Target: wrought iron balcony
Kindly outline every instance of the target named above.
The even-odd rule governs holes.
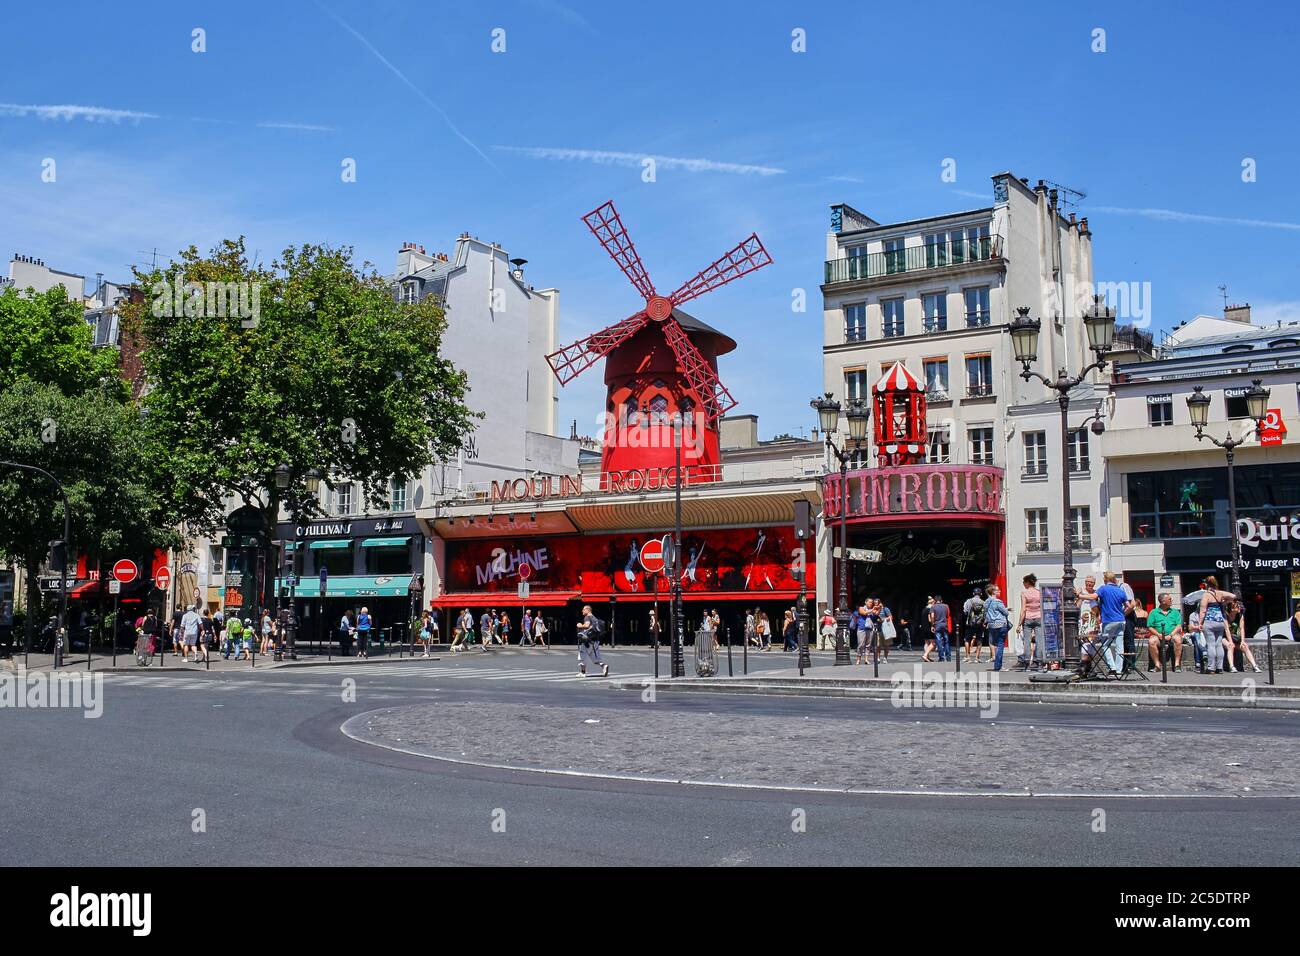
[[[1046,539],[1042,538],[1030,538],[1026,544],[1026,552],[1045,552],[1049,550],[1049,545]]]
[[[872,281],[912,273],[930,271],[1001,258],[999,237],[986,237],[975,240],[931,244],[908,247],[903,250],[855,255],[825,261],[825,282]]]
[[[1048,475],[1048,467],[1046,462],[1032,462],[1027,464],[1023,467],[1022,474],[1025,477],[1044,477]]]
[[[972,383],[967,386],[967,398],[988,397],[994,395],[994,386],[990,383]]]
[[[978,312],[967,312],[965,317],[966,321],[966,326],[969,328],[988,327],[991,323],[991,314],[987,311],[982,311]]]
[[[943,332],[947,330],[947,320],[945,316],[929,318],[923,319],[923,331],[927,334],[933,334],[939,332]]]

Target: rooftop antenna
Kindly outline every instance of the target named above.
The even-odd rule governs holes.
[[[1224,300],[1224,309],[1225,315],[1228,307],[1228,301],[1227,288],[1226,284],[1220,284],[1218,288]]]
[[[138,254],[151,256],[151,271],[156,271],[158,251],[156,247],[152,250],[137,250]]]
[[[1047,185],[1058,190],[1061,195],[1061,201],[1064,206],[1076,206],[1087,197],[1086,191],[1074,189],[1064,185],[1044,180]]]

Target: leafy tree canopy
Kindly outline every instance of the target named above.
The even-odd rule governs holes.
[[[476,417],[466,406],[467,377],[439,355],[446,320],[435,302],[398,303],[381,277],[353,266],[351,249],[312,245],[286,249],[268,269],[248,262],[243,237],[224,241],[205,256],[192,246],[165,268],[136,274],[144,299],[123,309],[123,334],[139,336],[148,383],[144,401],[149,432],[166,457],[165,490],[173,512],[199,529],[214,531],[224,517],[228,495],[237,494],[261,507],[272,522],[282,496],[272,479],[277,465],[287,465],[295,476],[292,488],[309,514],[314,505],[303,492],[302,477],[311,468],[327,479],[345,477],[362,482],[368,502],[381,506],[390,476],[416,476],[428,462],[453,456]]]
[[[92,331],[85,320],[82,303],[69,301],[63,287],[56,287],[44,293],[22,292],[9,287],[0,295],[0,387],[7,388],[19,381],[26,380],[53,385],[66,395],[79,395],[108,381],[119,400],[126,400],[127,388],[119,373],[117,349],[94,349]]]
[[[55,386],[22,379],[0,393],[0,458],[40,467],[56,476],[67,490],[75,552],[100,557],[132,556],[177,542],[159,514],[145,466],[148,455],[141,424],[134,406],[120,402],[113,385],[77,396],[66,396]],[[52,484],[41,475],[0,468],[0,552],[22,560],[29,569],[39,568],[49,541],[63,536],[63,507]]]

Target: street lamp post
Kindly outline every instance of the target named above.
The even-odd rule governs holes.
[[[1009,326],[1015,357],[1022,365],[1021,377],[1026,381],[1036,379],[1056,392],[1060,409],[1062,443],[1063,563],[1061,606],[1062,622],[1062,662],[1077,662],[1079,658],[1078,632],[1079,612],[1075,584],[1076,573],[1073,561],[1073,532],[1069,462],[1070,427],[1068,422],[1069,392],[1083,381],[1093,370],[1104,370],[1108,363],[1106,357],[1113,344],[1115,321],[1114,311],[1103,305],[1103,296],[1096,295],[1090,312],[1083,316],[1089,346],[1097,358],[1072,377],[1064,367],[1058,369],[1057,377],[1053,380],[1031,369],[1030,365],[1037,360],[1038,342],[1041,326],[1040,320],[1029,317],[1029,307],[1017,308],[1017,317]],[[1100,434],[1104,429],[1104,423],[1098,417],[1092,424],[1093,433]]]
[[[294,530],[294,547],[290,564],[289,601],[288,648],[290,659],[296,660],[296,641],[298,622],[296,607],[296,587],[302,542],[298,532],[301,504],[295,484],[293,471],[289,466],[281,464],[275,468],[275,483],[280,492],[287,492],[286,500]],[[316,469],[309,469],[301,475],[308,495],[314,496],[318,494],[321,475]],[[276,615],[278,620],[280,616],[280,588],[276,587]],[[282,572],[284,563],[281,558],[280,566]]]
[[[685,677],[684,654],[684,623],[682,613],[682,591],[681,587],[682,567],[681,557],[682,517],[681,489],[683,481],[681,458],[683,418],[679,409],[672,417],[675,457],[674,483],[675,499],[675,522],[674,529],[672,601],[673,625],[671,651],[671,677]]]
[[[36,466],[7,461],[0,461],[0,467],[9,467],[37,474],[49,479],[57,487],[63,506],[64,525],[62,544],[62,559],[60,575],[60,605],[58,621],[59,625],[55,634],[55,654],[53,666],[56,670],[62,664],[59,641],[64,641],[66,646],[67,629],[66,624],[68,587],[67,564],[71,556],[70,537],[70,512],[66,490],[60,481],[51,473]],[[30,639],[25,639],[25,652],[30,649]],[[31,609],[27,608],[28,619],[31,620]],[[26,573],[31,574],[33,569],[28,568]]]
[[[835,658],[834,666],[846,666],[851,664],[848,642],[849,607],[848,602],[848,553],[847,530],[848,492],[847,477],[848,463],[866,439],[870,413],[868,404],[860,399],[849,400],[846,416],[848,424],[848,439],[843,450],[834,443],[834,435],[840,424],[841,405],[828,391],[823,398],[813,399],[809,405],[817,411],[826,446],[839,462],[840,480],[840,555]]]
[[[1244,621],[1244,597],[1239,572],[1241,560],[1240,541],[1236,505],[1234,468],[1236,448],[1248,442],[1249,438],[1235,436],[1230,432],[1221,440],[1204,433],[1208,420],[1210,398],[1198,384],[1186,400],[1191,422],[1195,429],[1198,441],[1206,439],[1225,451],[1227,464],[1228,498],[1232,564],[1230,575],[1230,586],[1238,601],[1242,602],[1242,613]],[[1258,436],[1267,413],[1270,390],[1262,386],[1261,380],[1255,379],[1245,393],[1248,417],[1255,422],[1254,435]],[[1274,671],[1271,641],[1271,628],[1269,628],[1268,660],[1269,666],[1269,684],[1274,684]]]

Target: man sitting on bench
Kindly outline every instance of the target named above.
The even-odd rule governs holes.
[[[1159,597],[1159,606],[1150,612],[1147,618],[1147,623],[1150,634],[1148,639],[1149,657],[1148,671],[1153,671],[1160,668],[1164,645],[1172,641],[1172,669],[1177,673],[1181,668],[1181,659],[1183,630],[1180,612],[1172,607],[1172,596],[1168,593],[1162,593]]]

